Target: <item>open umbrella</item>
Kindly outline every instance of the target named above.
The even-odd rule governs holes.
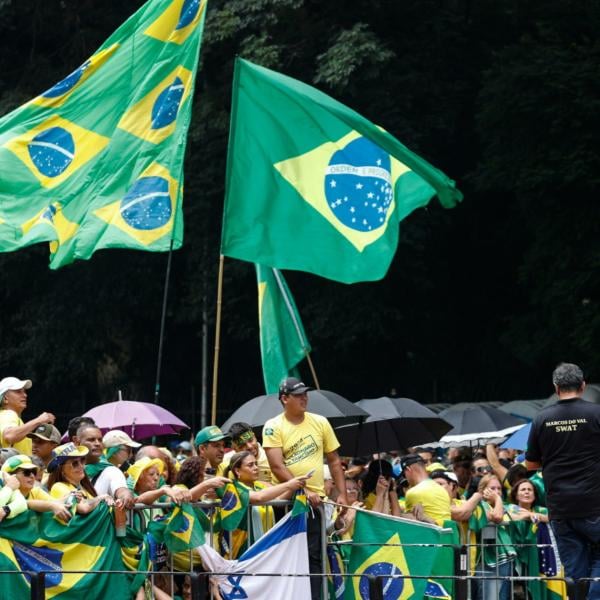
[[[188,425],[164,408],[156,404],[136,401],[118,400],[119,401],[103,404],[93,408],[82,415],[92,418],[100,429],[104,432],[114,429],[119,429],[124,431],[134,439],[143,439],[155,436],[174,434],[184,429],[189,429]]]
[[[498,407],[501,411],[512,415],[516,417],[524,418],[531,421],[540,411],[546,401],[545,399],[537,399],[533,400],[514,400],[506,403]]]
[[[443,411],[438,415],[454,426],[440,441],[440,446],[454,446],[477,441],[481,443],[497,443],[523,425],[523,420],[492,407],[468,403],[460,403]]]
[[[368,419],[354,424],[336,427],[335,432],[341,445],[340,454],[348,456],[360,456],[382,451],[405,450],[409,447],[433,442],[440,439],[453,426],[433,412],[413,399],[381,397],[381,398],[360,400],[355,404],[369,413]]]
[[[506,441],[501,444],[500,448],[511,449],[523,450],[527,448],[527,444],[529,435],[531,428],[531,423],[527,423],[520,428],[511,435]]]
[[[600,404],[600,384],[587,384],[581,397],[582,399],[593,403]],[[546,399],[543,406],[545,407],[550,406],[558,402],[558,397],[556,393],[554,393]]]
[[[335,424],[354,422],[361,418],[368,418],[368,413],[351,402],[334,392],[326,390],[313,390],[308,393],[308,411],[326,417]],[[267,420],[280,414],[283,409],[277,393],[256,397],[246,402],[237,409],[221,427],[223,431],[227,431],[234,422],[245,422],[252,426],[256,433],[260,435],[262,427]]]

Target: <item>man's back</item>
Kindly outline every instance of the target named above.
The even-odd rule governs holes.
[[[600,447],[600,405],[590,403],[577,398],[570,398],[545,409],[533,420],[526,457],[528,461],[542,463],[543,474],[548,496],[548,506],[551,518],[579,518],[600,515],[600,459],[598,451]]]

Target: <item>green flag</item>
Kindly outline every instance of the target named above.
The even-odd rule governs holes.
[[[423,598],[434,565],[439,551],[434,545],[439,544],[444,540],[445,530],[431,525],[357,509],[356,517],[352,547],[347,572],[364,575],[349,580],[344,598],[357,599],[369,597],[369,582],[366,575],[376,575],[384,578],[383,584],[386,591],[386,597],[414,600]],[[452,575],[450,563],[447,575]]]
[[[256,264],[258,287],[258,296],[260,339],[263,373],[267,394],[277,392],[280,381],[289,375],[294,368],[311,350],[299,315],[292,296],[282,274],[278,269]]]
[[[101,503],[88,515],[74,515],[66,526],[55,519],[51,513],[38,514],[27,511],[11,520],[3,520],[0,541],[0,570],[16,571],[15,575],[4,575],[2,579],[2,592],[0,596],[4,598],[28,598],[30,594],[28,581],[22,572],[48,571],[45,577],[45,598],[109,598],[113,600],[127,600],[132,597],[128,577],[123,573],[108,575],[101,571],[123,571],[125,567],[109,509],[105,504]]]
[[[91,58],[52,88],[0,119],[0,251],[12,251],[37,242],[50,241],[51,268],[57,268],[78,258],[88,259],[96,249],[115,247],[160,251],[181,247],[183,227],[181,208],[183,181],[183,162],[206,5],[206,0],[149,0],[109,38]]]
[[[201,509],[190,504],[185,503],[180,506],[174,506],[168,515],[160,519],[152,521],[148,524],[148,530],[158,542],[165,544],[171,553],[180,552],[194,548],[205,543],[205,532],[210,531],[210,523],[208,518]]]
[[[224,255],[283,269],[303,270],[346,283],[380,279],[384,276],[394,255],[398,240],[399,222],[416,208],[426,205],[436,192],[444,207],[452,207],[462,198],[453,181],[409,150],[395,138],[354,111],[314,88],[294,79],[237,58],[234,79],[226,195],[221,250]]]

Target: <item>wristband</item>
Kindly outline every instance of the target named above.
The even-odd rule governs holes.
[[[4,510],[6,518],[7,517],[11,514],[11,508],[7,505],[6,505],[1,508]]]

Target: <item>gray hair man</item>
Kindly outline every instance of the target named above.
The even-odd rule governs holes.
[[[585,388],[584,374],[579,366],[569,363],[560,363],[553,372],[552,380],[558,399],[557,403],[542,410],[533,421],[527,445],[526,462],[528,469],[541,468],[547,492],[547,504],[551,526],[555,535],[561,560],[564,565],[566,576],[575,580],[600,576],[600,470],[597,450],[600,446],[600,405],[584,401],[581,397]],[[588,599],[600,600],[600,580],[591,583]]]

